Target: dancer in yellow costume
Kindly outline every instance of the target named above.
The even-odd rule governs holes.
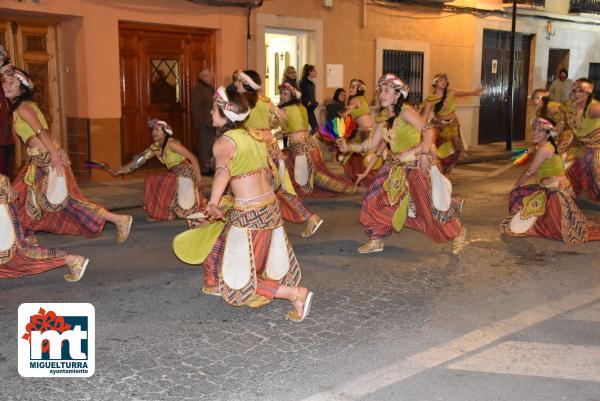
[[[303,320],[308,314],[314,294],[304,287],[298,287],[301,276],[299,265],[284,229],[278,201],[273,191],[272,178],[266,146],[255,138],[243,126],[249,112],[249,105],[244,96],[236,91],[235,86],[231,86],[226,90],[221,87],[216,91],[214,108],[212,113],[213,125],[221,132],[213,147],[216,165],[210,200],[206,208],[206,215],[217,222],[181,234],[174,241],[174,252],[185,261],[195,258],[204,264],[205,275],[203,292],[220,296],[230,305],[255,307],[264,305],[276,298],[288,299],[295,308],[287,314],[287,319],[298,322]],[[209,256],[205,257],[209,246],[213,246]],[[231,195],[226,195],[228,189]]]

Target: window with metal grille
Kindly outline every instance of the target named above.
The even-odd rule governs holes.
[[[420,103],[423,99],[423,85],[424,53],[418,52],[383,49],[383,69],[382,74],[388,73],[392,73],[396,75],[406,82],[410,88],[408,99],[409,103]]]
[[[180,82],[179,73],[179,61],[176,59],[150,59],[150,95],[152,103],[171,103],[180,102],[180,90],[179,86]]]
[[[570,0],[570,8],[569,13],[593,13],[600,14],[600,0]]]

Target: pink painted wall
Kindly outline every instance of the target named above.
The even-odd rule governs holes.
[[[227,81],[233,70],[246,65],[247,57],[246,32],[246,9],[212,7],[181,0],[154,0],[150,2],[143,0],[44,0],[37,4],[29,2],[4,1],[0,3],[0,13],[7,17],[13,15],[22,18],[40,18],[60,21],[60,43],[61,49],[60,62],[65,112],[65,116],[92,118],[121,118],[120,92],[118,21],[128,21],[216,29],[217,65],[216,77],[218,86]]]

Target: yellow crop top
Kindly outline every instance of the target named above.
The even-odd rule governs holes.
[[[540,180],[551,177],[559,176],[564,174],[564,165],[562,157],[560,155],[554,154],[551,158],[544,161],[538,169],[536,173],[536,177]]]
[[[247,128],[261,129],[265,129],[269,128],[270,99],[265,97],[260,96],[254,108],[250,110],[249,116],[244,125]]]
[[[168,168],[174,167],[187,159],[178,153],[173,151],[169,148],[169,142],[177,140],[173,138],[169,138],[166,145],[163,154],[162,147],[158,141],[152,144],[150,148],[154,151],[158,160],[162,163]]]
[[[591,118],[589,114],[591,106],[599,103],[594,99],[592,99],[591,103],[584,115],[583,120],[579,128],[574,134],[579,137],[584,137],[597,130],[600,129],[600,118]]]
[[[360,103],[358,108],[352,110],[350,114],[353,119],[357,119],[359,117],[363,115],[370,114],[370,112],[369,105],[364,96],[359,96],[358,98]]]
[[[388,135],[384,135],[384,138],[389,142],[391,151],[394,153],[400,153],[419,144],[421,141],[421,132],[410,124],[404,121],[401,115],[400,115],[395,118],[391,131]],[[407,108],[412,107],[406,104],[402,106],[401,113]],[[383,129],[387,131],[387,128]]]
[[[16,134],[20,137],[24,144],[27,144],[28,140],[37,135],[35,132],[29,125],[26,121],[22,119],[16,110],[13,114],[13,123]],[[31,106],[34,110],[43,128],[47,130],[48,129],[48,125],[44,116],[37,104],[31,101],[24,102],[24,104]]]
[[[254,171],[268,167],[267,150],[265,144],[256,140],[249,134],[247,130],[241,128],[227,131],[223,135],[231,140],[235,143],[236,147],[235,155],[231,161],[229,168],[232,177],[243,175]]]
[[[307,131],[309,126],[308,121],[308,116],[306,108],[300,104],[285,106],[284,109],[286,111],[287,117],[285,124],[282,124],[281,129],[283,133],[292,133],[302,131]]]

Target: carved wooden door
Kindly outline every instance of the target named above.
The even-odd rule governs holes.
[[[198,147],[196,135],[193,131],[192,118],[190,107],[190,93],[197,81],[199,72],[204,68],[215,69],[215,37],[213,31],[200,29],[138,24],[122,22],[119,26],[122,112],[122,161],[127,162],[151,143],[151,137],[147,125],[148,118],[157,118],[165,121],[174,129],[174,137],[179,140],[194,153]]]

